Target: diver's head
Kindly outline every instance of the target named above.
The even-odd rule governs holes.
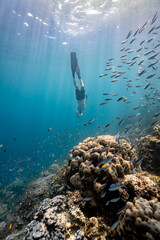
[[[77,115],[79,118],[84,114],[82,112],[77,111]]]

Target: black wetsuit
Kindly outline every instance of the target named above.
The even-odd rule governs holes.
[[[80,80],[81,79],[80,72],[80,71],[77,60],[76,55],[76,53],[75,52],[71,52],[71,63],[72,75],[74,79],[75,77],[75,72]],[[82,86],[80,91],[78,88],[77,86],[75,91],[76,95],[76,99],[78,100],[82,100],[85,99],[85,91],[84,86],[83,88]]]
[[[82,86],[80,91],[77,87],[75,91],[76,93],[76,98],[77,100],[81,100],[85,99],[85,91],[84,86],[83,88]]]

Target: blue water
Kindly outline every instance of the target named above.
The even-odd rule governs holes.
[[[112,84],[109,77],[99,78],[99,75],[105,73],[107,59],[114,57],[114,66],[121,65],[120,57],[125,52],[120,52],[122,42],[133,27],[134,32],[148,20],[152,19],[157,10],[160,10],[159,0],[147,1],[142,0],[120,1],[109,1],[105,6],[105,1],[86,1],[90,6],[91,11],[87,10],[87,5],[78,0],[75,4],[68,1],[36,1],[0,0],[0,126],[0,142],[3,146],[0,150],[0,176],[2,189],[17,178],[32,180],[48,167],[55,161],[61,165],[63,161],[67,160],[67,156],[71,148],[87,137],[92,136],[99,132],[103,132],[107,123],[114,121],[110,128],[109,133],[114,135],[123,130],[125,125],[118,126],[118,122],[122,119],[125,112],[128,116],[138,113],[131,109],[143,103],[147,104],[146,100],[139,100],[140,97],[144,97],[144,88],[139,88],[126,90],[125,83],[121,81]],[[72,50],[76,52],[82,77],[88,97],[86,108],[82,117],[78,118],[76,112],[76,100],[70,65],[70,54]],[[127,79],[135,79],[137,75],[137,67],[133,66],[131,72],[126,65],[118,71],[125,71]],[[104,92],[120,94],[104,106],[99,106],[108,96],[102,96]],[[145,117],[146,127],[154,121],[149,119],[148,108],[142,109],[140,115]],[[123,96],[127,97],[127,101],[131,101],[130,108],[126,108],[127,105],[117,102],[117,98]],[[143,76],[139,81],[132,83],[133,87],[141,84],[147,85]],[[150,108],[151,115],[157,111],[158,101]],[[138,36],[140,42],[146,37],[146,30]],[[82,126],[93,118],[97,119],[90,125]],[[152,42],[147,44],[149,49],[153,47]],[[137,91],[136,97],[131,96],[133,91]],[[130,48],[135,49],[136,41]],[[155,87],[159,90],[159,81]],[[155,25],[160,25],[159,18]],[[121,118],[117,123],[115,117]],[[131,122],[136,124],[136,118]],[[72,12],[74,6],[78,7]],[[49,133],[48,128],[53,128]],[[147,27],[147,31],[152,27]],[[150,73],[155,73],[151,69]],[[157,77],[159,72],[158,68]]]

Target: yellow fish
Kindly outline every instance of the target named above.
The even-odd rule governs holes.
[[[16,229],[14,233],[16,234],[18,230]]]
[[[12,224],[10,224],[9,229],[10,231],[12,228]]]
[[[101,168],[106,168],[108,165],[107,164],[103,164]]]

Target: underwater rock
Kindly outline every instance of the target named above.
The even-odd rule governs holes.
[[[160,239],[160,202],[155,202],[151,200],[149,202],[148,200],[141,197],[138,199],[134,199],[133,203],[129,201],[126,205],[126,209],[121,213],[120,218],[120,223],[117,228],[117,232],[121,240],[122,239],[128,239],[133,240],[140,239],[153,240]]]
[[[115,137],[108,135],[98,136],[95,138],[89,138],[85,139],[82,143],[80,143],[71,150],[68,157],[69,162],[67,168],[66,175],[69,183],[76,189],[82,189],[82,197],[92,206],[104,206],[109,201],[115,198],[120,196],[119,188],[123,188],[123,182],[126,175],[131,173],[131,172],[136,166],[136,160],[138,159],[135,151],[127,141],[122,139],[117,141]],[[109,189],[111,185],[118,183],[119,187],[116,192]]]
[[[157,124],[154,128],[154,130],[151,135],[147,135],[147,136],[141,138],[139,143],[137,147],[138,149],[138,154],[139,156],[142,160],[142,165],[141,165],[143,170],[147,170],[149,173],[153,173],[159,175],[160,177],[160,126],[158,125]]]

